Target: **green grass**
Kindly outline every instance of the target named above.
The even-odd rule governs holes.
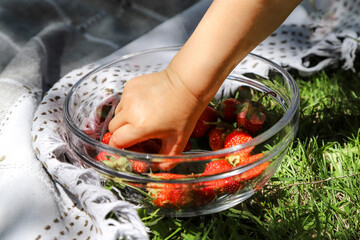
[[[360,133],[360,75],[358,71],[354,72],[338,69],[323,71],[310,77],[295,76],[300,89],[301,98],[300,111],[300,122],[298,134],[280,168],[265,187],[250,199],[229,210],[214,214],[189,218],[178,218],[162,217],[155,215],[148,216],[142,210],[138,210],[145,224],[149,227],[151,239],[253,239],[360,239]],[[355,67],[360,71],[360,61],[358,60]]]

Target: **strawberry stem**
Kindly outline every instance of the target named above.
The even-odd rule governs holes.
[[[267,92],[260,97],[256,102],[257,103],[258,103],[266,96],[270,94],[274,96],[275,97],[278,95],[274,92],[272,91],[268,91],[270,92]]]

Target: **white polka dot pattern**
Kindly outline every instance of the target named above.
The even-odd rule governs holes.
[[[253,50],[253,53],[258,54],[275,62],[288,69],[297,69],[301,73],[305,75],[309,75],[331,66],[336,66],[340,63],[343,63],[343,68],[353,70],[353,62],[355,58],[355,53],[358,48],[360,39],[360,1],[354,0],[333,0],[331,1],[314,1],[315,5],[307,12],[300,6],[294,11],[293,15],[289,17],[289,21],[281,25],[276,31]]]
[[[119,200],[109,191],[102,187],[100,175],[93,170],[81,168],[77,161],[68,144],[67,132],[63,119],[63,107],[66,95],[74,84],[84,75],[98,66],[95,65],[88,65],[75,70],[65,76],[58,82],[46,93],[35,114],[32,129],[33,146],[37,157],[42,163],[54,180],[60,184],[64,189],[72,194],[76,207],[84,211],[88,218],[81,218],[81,224],[76,221],[77,216],[71,216],[76,219],[70,222],[71,226],[64,226],[64,230],[59,233],[59,239],[67,239],[66,236],[76,236],[76,239],[115,239],[114,236],[122,237],[132,239],[148,239],[147,232],[136,211],[136,206],[124,201]],[[104,104],[115,96],[121,94],[122,89],[114,85],[113,78],[119,77],[117,71],[127,71],[120,67],[102,70],[93,80],[88,86],[83,86],[77,97],[79,101],[78,104],[82,104],[92,111],[97,111],[94,107],[100,104]],[[68,216],[68,212],[65,211],[62,215],[55,219],[53,224],[55,224]],[[82,121],[86,118],[92,122],[91,116],[85,116],[80,112],[76,115],[79,117],[78,121]],[[112,211],[119,219],[122,218],[120,222],[106,216]],[[141,71],[137,71],[133,74],[128,74],[124,82],[136,75],[141,74]],[[94,92],[101,93],[102,98],[95,97]],[[52,225],[44,226],[44,231],[51,229]],[[97,125],[87,126],[91,129],[97,129]],[[87,235],[90,231],[91,236]],[[95,116],[97,114],[89,114]]]

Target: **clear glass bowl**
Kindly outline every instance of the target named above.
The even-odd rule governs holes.
[[[139,204],[150,211],[155,211],[159,214],[181,217],[186,217],[212,213],[230,208],[249,198],[265,184],[278,168],[297,132],[299,115],[299,91],[296,83],[286,71],[275,63],[254,54],[250,54],[233,70],[219,90],[215,98],[217,100],[228,97],[232,97],[241,89],[251,96],[254,101],[267,93],[272,92],[261,99],[268,116],[262,129],[251,141],[229,148],[213,151],[209,150],[204,139],[193,141],[194,148],[178,156],[169,156],[116,149],[100,142],[103,136],[107,131],[107,127],[116,106],[120,100],[123,88],[127,81],[136,76],[163,70],[180,48],[175,46],[167,48],[155,49],[127,55],[93,70],[76,83],[69,92],[66,99],[63,113],[66,124],[69,142],[74,153],[68,156],[74,163],[86,168],[93,168],[103,176],[104,184],[118,190],[117,194],[122,198],[134,203]],[[259,156],[255,161],[241,165],[234,166],[230,170],[215,174],[203,174],[204,170],[209,162],[227,159],[249,148],[252,155]],[[99,154],[105,154],[115,161],[108,162],[95,160]],[[141,173],[134,171],[134,164],[139,164],[146,167],[145,171]],[[160,177],[157,171],[163,172]],[[171,177],[165,174],[172,173]]]

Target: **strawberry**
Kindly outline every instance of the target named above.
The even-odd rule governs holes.
[[[191,195],[189,190],[187,189],[185,184],[181,185],[182,184],[159,184],[155,186],[150,184],[148,190],[150,194],[150,195],[153,199],[152,201],[153,205],[164,208],[179,209],[181,209],[187,207],[191,203],[192,199]]]
[[[260,154],[253,155],[243,156],[236,161],[236,166],[240,166],[244,165],[249,164],[257,160],[263,156],[264,154],[262,153],[258,153]]]
[[[222,179],[214,180],[206,182],[203,191],[208,192],[210,188],[211,190],[215,192],[216,195],[225,194],[229,194],[237,192],[242,186],[242,182],[241,181],[237,181],[234,177],[228,177]]]
[[[240,103],[239,101],[234,98],[226,98],[220,105],[218,111],[217,111],[220,118],[224,121],[231,123],[236,121],[237,117],[236,115],[237,107]]]
[[[117,160],[118,162],[120,158],[122,158],[122,165],[126,166],[131,165],[131,168],[133,172],[140,173],[144,173],[148,171],[148,165],[146,162],[131,160],[127,160],[126,158],[122,157],[117,156],[119,155],[112,154],[102,151],[95,157],[95,160],[101,162],[106,161],[105,164],[111,167],[119,167],[116,165]],[[134,149],[138,146],[134,144],[133,149]],[[114,162],[115,164],[111,164],[111,162]],[[123,168],[127,170],[127,167],[125,167]]]
[[[193,200],[191,204],[192,207],[197,207],[205,205],[215,198],[216,196],[216,194],[213,188],[207,184],[201,184],[197,183],[192,189],[192,196]]]
[[[110,158],[114,158],[117,159],[120,157],[114,154],[112,154],[102,151],[95,157],[96,162],[97,161],[100,162],[104,161],[108,161],[112,159]]]
[[[237,127],[241,127],[246,131],[253,136],[262,129],[264,123],[266,119],[266,115],[263,112],[251,113],[250,114],[251,110],[247,109],[237,114]]]
[[[146,141],[141,143],[136,144],[126,149],[128,150],[141,153],[153,153],[160,150],[159,149],[159,148],[156,141],[152,139],[150,139]],[[128,161],[132,164],[131,165],[133,172],[138,173],[145,173],[148,171],[149,167],[150,164],[146,162],[142,161],[130,160]]]
[[[266,119],[266,116],[263,110],[264,106],[261,103],[262,98],[269,94],[270,94],[276,97],[276,93],[275,93],[271,91],[264,94],[256,101],[248,101],[244,102],[241,106],[240,112],[237,113],[237,126],[238,128],[242,128],[246,131],[251,135],[254,136],[257,132],[261,130]]]
[[[270,163],[269,162],[265,162],[261,164],[252,168],[247,171],[242,173],[239,176],[238,174],[238,179],[242,180],[240,181],[245,181],[253,179],[257,177],[268,167]]]
[[[237,129],[228,134],[224,141],[224,146],[225,148],[229,148],[242,144],[251,140],[252,140],[252,137],[247,133],[243,131]],[[226,157],[229,162],[233,165],[236,166],[238,165],[246,159],[250,154],[254,147],[253,146],[242,149],[231,155]]]
[[[131,165],[133,172],[138,173],[145,173],[147,172],[149,168],[149,164],[145,162],[141,161],[130,160],[128,161],[132,164]]]
[[[247,133],[238,129],[236,129],[227,135],[224,141],[224,146],[225,148],[229,148],[242,144],[251,140],[252,140],[252,137]]]
[[[208,134],[209,144],[210,148],[214,151],[224,148],[225,130],[221,128],[215,127],[214,127],[210,129]]]
[[[142,153],[157,153],[160,151],[161,145],[161,141],[157,139],[149,139],[149,140],[139,143],[136,144],[130,147],[126,148],[126,150]],[[132,168],[133,172],[138,173],[143,173],[147,172],[149,168],[149,164],[145,162],[141,161],[129,160],[130,163]],[[98,161],[109,160],[109,157],[112,156],[116,158],[120,158],[118,156],[104,152],[103,151],[94,158]],[[103,136],[102,141],[105,144],[109,144],[110,139],[112,135],[110,132],[108,132]]]
[[[112,135],[112,133],[108,132],[107,133],[106,132],[102,138],[102,143],[107,144],[109,144],[110,139]]]
[[[202,190],[208,192],[210,188],[211,189],[217,194],[230,193],[234,193],[239,190],[242,185],[241,181],[236,181],[234,177],[227,177],[227,178],[209,181],[204,183],[203,182],[204,186]],[[233,167],[227,160],[223,159],[219,160],[216,160],[208,163],[205,170],[202,175],[205,176],[212,175],[220,173],[231,170]]]
[[[256,161],[264,155],[263,153],[257,153],[259,154],[251,155],[250,155],[246,158],[243,159],[245,160],[237,165],[238,166],[248,164],[249,164]]]
[[[236,176],[236,180],[241,181],[245,181],[253,179],[260,175],[266,168],[270,163],[269,162],[265,162],[246,171]],[[264,155],[263,153],[259,153],[255,155],[251,155],[247,157],[244,157],[242,162],[241,162],[236,166],[246,165],[244,164],[249,164],[256,161]]]
[[[220,160],[214,160],[208,163],[207,164],[205,169],[202,175],[205,176],[212,175],[220,173],[231,170],[233,167],[227,160],[223,159],[218,159]]]
[[[117,155],[101,151],[95,158],[95,160],[101,162],[107,166],[114,169],[121,171],[127,171],[125,172],[131,171],[132,168],[131,167],[129,162],[126,157],[121,156],[117,156]]]
[[[149,193],[152,198],[153,205],[164,208],[179,209],[187,207],[190,205],[193,199],[191,195],[190,187],[188,184],[168,183],[153,183],[151,182],[147,184],[147,189]],[[168,173],[157,173],[155,174],[151,174],[151,177],[155,178],[164,179],[177,179],[182,178],[187,176],[184,175]]]
[[[211,126],[206,122],[216,122],[217,120],[217,115],[215,109],[211,108],[212,107],[207,106],[199,118],[191,135],[191,137],[198,138],[199,138],[205,135]]]

